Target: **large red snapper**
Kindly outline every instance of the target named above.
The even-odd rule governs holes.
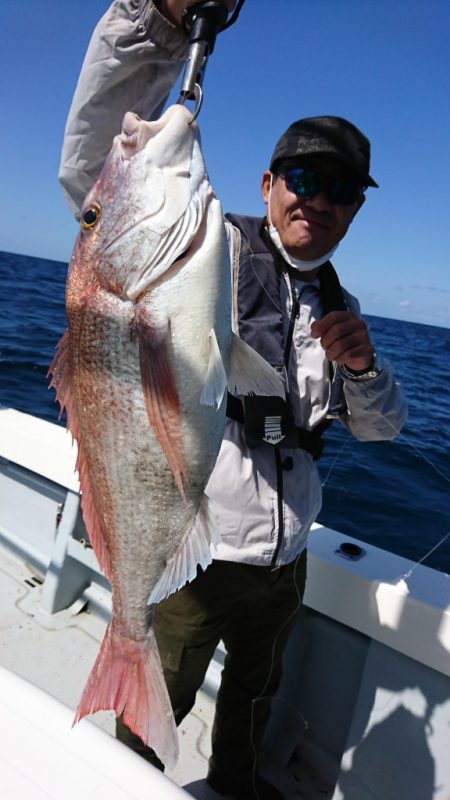
[[[112,586],[112,617],[77,710],[76,720],[101,709],[113,709],[169,765],[177,757],[177,735],[151,624],[152,606],[195,576],[198,564],[204,568],[211,562],[210,543],[218,539],[208,515],[204,490],[216,458],[224,429],[226,384],[238,393],[284,394],[277,375],[258,355],[232,335],[230,262],[221,208],[210,186],[200,147],[198,130],[188,110],[173,105],[158,122],[147,123],[128,112],[97,183],[86,198],[81,215],[81,228],[70,264],[66,292],[67,326],[50,369],[60,404],[67,409],[68,426],[78,444],[78,462],[84,519],[95,553]]]

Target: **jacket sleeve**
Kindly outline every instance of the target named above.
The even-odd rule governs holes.
[[[395,379],[390,365],[387,360],[380,359],[383,363],[380,375],[367,380],[353,380],[344,378],[344,393],[347,406],[347,413],[345,417],[341,417],[341,421],[353,436],[360,441],[392,440],[400,431],[406,420],[408,411],[406,399],[401,386]],[[361,317],[359,303],[351,294],[344,290],[345,295],[349,309]]]
[[[70,208],[78,218],[84,198],[98,177],[115,135],[120,133],[123,114],[129,110],[148,120],[159,116],[186,58],[187,50],[187,38],[182,30],[178,29],[164,18],[151,0],[115,0],[95,28],[84,60],[66,123],[60,166],[59,178]]]
[[[377,377],[364,381],[353,381],[348,379],[344,381],[344,392],[348,410],[346,417],[342,419],[343,425],[360,441],[391,440],[399,433],[407,418],[407,403],[401,387],[395,380],[389,363],[385,359],[381,372]]]

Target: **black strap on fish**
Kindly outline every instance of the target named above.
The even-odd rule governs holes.
[[[245,0],[238,0],[234,11],[231,16],[227,22],[221,30],[225,30],[236,22],[241,11],[242,7],[244,4]]]
[[[214,40],[217,33],[224,31],[233,25],[237,20],[245,0],[238,0],[234,11],[228,20],[226,10],[223,3],[218,0],[201,0],[196,4],[190,6],[183,10],[182,15],[182,24],[187,34],[191,33],[193,22],[199,18],[204,13],[207,17],[208,13],[212,18],[210,22],[214,27],[212,31],[208,30],[206,35],[209,37],[214,36]],[[210,53],[212,53],[214,48],[214,41],[210,44]],[[219,12],[216,7],[221,7]]]
[[[238,281],[238,304],[239,330],[241,337],[283,374],[288,365],[295,322],[299,308],[299,302],[294,291],[290,274],[290,269],[273,244],[266,229],[265,220],[228,214],[228,218],[242,233]],[[295,425],[289,395],[284,399],[276,397],[247,396],[241,399],[228,394],[227,416],[245,425],[245,435],[248,446],[254,447],[266,442],[276,447],[303,448],[316,459],[320,457],[323,447],[322,435],[333,419],[326,419],[312,430],[303,429]],[[319,271],[321,298],[325,313],[342,308],[343,297],[338,278],[331,263],[327,262]],[[281,294],[281,277],[284,272],[290,282],[293,301],[286,336],[283,316]]]

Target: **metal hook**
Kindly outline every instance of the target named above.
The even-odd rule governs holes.
[[[195,103],[192,120],[189,124],[195,121],[201,109],[202,104],[203,100],[203,92],[202,88],[199,83],[196,83],[193,90],[194,94],[194,98],[188,98],[190,99],[194,99]],[[179,104],[184,105],[188,97],[182,93],[179,98],[177,102]]]

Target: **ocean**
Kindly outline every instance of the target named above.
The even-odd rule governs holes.
[[[334,423],[326,434],[326,445],[319,465],[323,486],[323,506],[318,521],[344,533],[416,561],[422,560],[425,565],[450,573],[450,536],[440,546],[435,547],[450,531],[450,513],[449,494],[450,470],[448,421],[450,414],[450,329],[371,316],[365,316],[376,350],[392,362],[397,379],[403,384],[409,402],[409,418],[400,435],[392,442],[360,443],[352,438],[339,423]],[[65,328],[64,289],[67,264],[48,260],[0,252],[0,405],[8,406],[53,422],[58,422],[58,410],[53,391],[48,391],[46,374],[57,343]]]

